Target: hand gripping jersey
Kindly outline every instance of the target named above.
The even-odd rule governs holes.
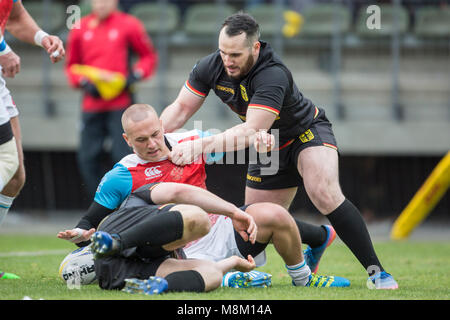
[[[174,164],[166,158],[156,162],[150,162],[142,160],[135,154],[130,154],[117,163],[103,178],[98,187],[94,200],[101,205],[112,210],[118,208],[123,201],[134,191],[144,185],[157,182],[173,182],[189,184],[206,189],[206,178],[205,163],[202,157],[191,164],[182,167]],[[170,150],[172,146],[184,141],[197,139],[210,134],[196,130],[192,130],[184,133],[171,133],[165,134],[165,141]]]

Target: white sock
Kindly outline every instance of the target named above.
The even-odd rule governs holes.
[[[300,263],[295,265],[287,266],[286,264],[287,271],[288,273],[291,277],[296,287],[297,286],[304,286],[308,283],[311,273],[311,271],[305,260]]]
[[[0,194],[0,225],[1,225],[9,210],[13,202],[14,198],[15,197],[11,197]]]

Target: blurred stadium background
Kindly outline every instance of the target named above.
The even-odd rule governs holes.
[[[263,1],[208,1],[130,0],[121,2],[122,9],[138,16],[145,24],[159,53],[160,62],[157,74],[150,80],[138,86],[136,101],[149,103],[160,111],[174,99],[196,61],[217,48],[218,27],[226,15],[241,9],[253,14],[260,24],[263,40],[270,42],[289,67],[300,90],[317,105],[323,107],[333,124],[341,155],[340,178],[344,192],[361,210],[367,221],[398,216],[440,160],[450,149],[450,1],[393,0],[389,1],[285,1],[281,0]],[[87,208],[91,200],[87,197],[76,163],[80,109],[80,92],[68,87],[62,64],[52,65],[42,50],[7,37],[8,44],[21,56],[22,66],[20,74],[6,82],[20,111],[27,178],[26,185],[12,207],[11,218],[15,211],[28,215],[59,210],[79,212]],[[83,14],[89,11],[89,1],[23,0],[24,5],[45,31],[57,34],[65,40],[68,32],[65,21],[70,15],[65,11],[69,5],[79,5]],[[208,182],[210,190],[239,205],[243,203],[246,165],[208,166]],[[193,128],[193,120],[202,121],[202,129],[225,129],[241,121],[211,94],[204,105],[186,127]],[[365,10],[374,3],[381,8],[381,29],[370,30],[366,23],[371,14]],[[292,206],[292,211],[311,213],[316,211],[303,191],[299,193]],[[450,201],[448,191],[432,212],[432,217],[450,218]],[[303,22],[297,30],[286,30],[285,10],[292,10],[300,14]],[[112,166],[105,155],[105,168]]]

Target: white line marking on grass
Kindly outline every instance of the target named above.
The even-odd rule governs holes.
[[[52,250],[32,251],[12,252],[0,252],[0,257],[15,257],[34,256],[57,255],[60,254],[69,253],[70,251],[71,250],[66,250],[61,249],[57,250]]]

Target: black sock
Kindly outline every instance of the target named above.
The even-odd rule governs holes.
[[[327,233],[324,227],[320,226],[313,225],[299,220],[294,218],[300,233],[302,244],[308,244],[312,249],[321,245],[326,241]]]
[[[198,271],[194,270],[188,270],[182,271],[175,272],[168,274],[165,278],[168,283],[168,292],[181,292],[185,291],[194,292],[205,292],[205,284],[204,280],[202,276]]]
[[[376,254],[369,234],[365,223],[359,211],[347,198],[340,206],[327,216],[337,234],[352,252],[370,275],[378,271],[384,271],[380,263]]]
[[[183,219],[181,213],[177,211],[171,211],[150,216],[125,231],[118,233],[121,241],[121,250],[133,247],[154,246],[161,246],[182,238],[183,234]]]

